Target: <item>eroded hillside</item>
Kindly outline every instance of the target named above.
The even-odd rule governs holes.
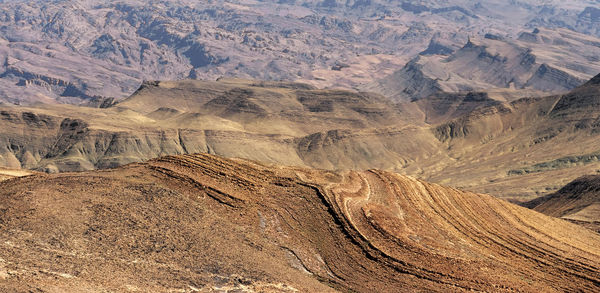
[[[408,116],[380,95],[336,90],[318,90],[303,84],[272,83],[238,80],[222,80],[218,82],[191,81],[147,83],[128,99],[112,107],[100,109],[62,105],[42,105],[31,107],[3,106],[0,114],[4,126],[1,138],[5,147],[0,159],[3,165],[15,168],[21,167],[51,171],[87,170],[110,167],[150,159],[163,155],[202,152],[296,165],[305,164],[304,154],[299,148],[308,152],[322,148],[324,143],[350,138],[365,141],[384,133],[399,136],[406,132],[423,132],[422,128],[407,125]],[[342,163],[347,167],[370,167],[369,159],[358,155],[362,148],[378,153],[379,145],[367,146],[356,149],[357,154]],[[417,149],[410,144],[406,143],[396,146]],[[334,168],[343,164],[332,161],[329,166]],[[388,163],[388,168],[398,163],[402,158]],[[433,135],[425,131],[425,136],[433,139]],[[387,158],[383,157],[378,161],[385,162]]]
[[[185,155],[161,158],[112,170],[30,176],[0,183],[0,227],[5,232],[0,237],[0,270],[3,281],[0,285],[4,290],[63,290],[76,287],[93,292],[106,291],[228,290],[277,292],[314,291],[433,291],[558,292],[576,290],[594,292],[600,288],[600,236],[584,228],[484,195],[465,192],[382,171],[332,172],[261,164],[242,160],[231,160],[209,155]]]
[[[392,74],[421,52],[429,54],[450,54],[464,44],[469,36],[497,35],[515,39],[521,31],[541,27],[572,30],[568,34],[582,33],[591,36],[598,36],[600,27],[597,17],[597,5],[585,0],[559,1],[522,0],[518,1],[492,1],[436,0],[413,2],[380,0],[358,1],[333,0],[283,1],[269,0],[253,1],[217,0],[213,1],[165,0],[142,1],[132,0],[109,1],[89,0],[29,1],[18,0],[0,2],[0,101],[11,103],[85,103],[101,97],[121,99],[129,95],[145,80],[214,79],[223,76],[277,80],[299,80],[323,87],[340,87],[351,88]],[[578,64],[569,68],[590,78],[593,73],[585,73],[588,63],[598,63],[593,59],[585,59],[582,55]],[[592,52],[594,47],[571,41],[570,46],[577,51]],[[554,88],[553,83],[545,83],[547,87]]]
[[[340,90],[319,90],[307,84],[223,79],[215,82],[203,81],[147,82],[131,97],[117,104],[110,103],[102,108],[81,107],[69,105],[1,106],[0,164],[12,168],[24,168],[50,172],[101,169],[147,160],[168,154],[207,153],[289,165],[308,166],[326,169],[384,169],[415,176],[422,179],[519,201],[525,201],[556,190],[578,177],[600,170],[598,142],[599,100],[598,77],[564,95],[518,99],[510,102],[497,97],[495,92],[441,93],[411,103],[396,103],[382,95]]]
[[[569,91],[582,84],[600,71],[600,63],[596,61],[600,51],[597,45],[600,39],[562,29],[556,30],[536,29],[531,32],[521,32],[517,38],[507,38],[503,35],[491,34],[471,39],[460,49],[443,53],[437,52],[416,57],[399,70],[387,77],[366,85],[362,89],[380,93],[397,100],[417,100],[441,92],[482,91],[502,91],[505,99],[512,100],[521,94],[514,89],[527,89],[531,95],[537,92],[559,93]]]
[[[571,182],[556,192],[530,201],[523,204],[525,206],[548,215],[561,218],[580,224],[596,231],[600,233],[600,176],[596,175],[591,175],[578,178]]]

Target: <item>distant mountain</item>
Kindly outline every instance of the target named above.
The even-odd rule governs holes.
[[[326,0],[210,1],[168,0],[138,1],[133,0],[107,1],[76,0],[38,1],[0,1],[0,100],[9,103],[57,102],[66,103],[86,103],[90,100],[128,97],[144,80],[213,79],[223,76],[269,80],[303,81],[322,87],[343,87],[350,88],[382,78],[400,68],[421,52],[428,54],[450,54],[464,44],[468,36],[481,37],[487,34],[515,37],[523,29],[535,25],[569,29],[597,36],[598,24],[594,7],[584,0],[570,1],[567,5],[560,1],[492,1],[478,2],[458,0],[446,1],[421,1],[417,4],[406,1],[364,0],[344,1]],[[576,52],[588,52],[592,65],[598,58],[595,52],[577,42],[570,42]],[[568,22],[552,21],[556,15],[583,24],[574,26]],[[539,87],[553,87],[553,82],[538,81]],[[563,71],[561,66],[552,66],[545,72]],[[590,77],[590,73],[580,75],[568,73],[582,79]],[[570,71],[583,72],[582,68],[575,66]],[[433,87],[426,83],[422,87]]]
[[[561,97],[556,103],[549,115],[556,121],[568,121],[573,124],[579,129],[592,129],[596,132],[600,132],[600,75],[597,75],[586,83]]]
[[[549,92],[565,92],[580,85],[600,71],[600,39],[561,29],[557,30],[536,29],[532,32],[522,32],[516,40],[488,34],[481,38],[470,39],[463,47],[447,56],[430,54],[419,56],[407,63],[404,68],[385,78],[365,86],[363,89],[380,93],[398,100],[420,99],[441,91],[446,92],[455,92],[479,90],[502,89],[509,91],[525,89]],[[447,53],[443,49],[439,49],[439,44],[432,44],[427,51],[435,53]]]

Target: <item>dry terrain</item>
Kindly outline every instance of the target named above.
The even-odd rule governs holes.
[[[600,292],[600,43],[600,1],[516,0],[432,0],[410,1],[368,0],[102,0],[0,1],[0,292],[467,292]]]
[[[470,193],[383,171],[354,171],[334,172],[233,160],[206,154],[171,156],[104,171],[29,176],[0,183],[0,288],[13,292],[44,291],[61,292],[75,288],[89,292],[173,291],[184,292],[220,290],[275,292],[372,292],[413,291],[460,292],[464,291],[525,292],[597,292],[600,288],[600,235],[561,219],[553,218],[487,195]]]
[[[116,104],[112,103],[96,108],[68,105],[0,106],[1,135],[0,164],[10,168],[22,168],[50,172],[101,169],[142,161],[165,155],[201,152],[289,165],[308,166],[326,169],[383,169],[415,176],[421,179],[514,200],[526,201],[557,190],[574,179],[600,170],[598,140],[599,132],[600,76],[566,94],[544,97],[524,98],[508,101],[496,98],[497,92],[440,93],[414,102],[395,103],[388,98],[375,94],[338,90],[318,90],[307,84],[224,79],[215,82],[205,81],[147,82],[129,98]]]
[[[556,192],[533,200],[522,204],[527,207],[551,216],[558,217],[585,226],[600,233],[600,175],[591,175],[578,178],[571,182]]]
[[[589,78],[594,74],[586,71],[590,65],[598,64],[597,55],[587,59],[598,47],[579,41],[600,36],[599,5],[588,0],[560,1],[556,0],[482,1],[448,0],[408,1],[367,0],[267,0],[253,1],[219,0],[212,1],[166,0],[137,1],[81,0],[33,1],[16,0],[0,2],[0,102],[27,104],[38,102],[94,104],[103,97],[120,99],[128,96],[145,80],[205,79],[212,80],[224,76],[276,80],[297,80],[323,87],[339,87],[352,88],[393,73],[419,54],[451,54],[465,44],[469,36],[482,38],[488,34],[512,40],[516,39],[522,31],[531,31],[535,28],[568,29],[564,34],[585,35],[584,39],[560,38],[546,46],[534,45],[537,56],[545,55],[553,59],[553,47],[568,45],[575,52],[589,52],[580,56],[563,51],[570,76]],[[523,73],[502,69],[501,75],[514,75],[515,79],[521,78]],[[473,68],[486,70],[488,66],[473,63]],[[540,83],[549,90],[555,88],[553,83]],[[461,74],[456,70],[448,74]]]
[[[508,38],[502,35],[488,33],[484,36],[471,37],[462,48],[455,51],[448,50],[443,54],[432,49],[435,53],[418,56],[407,63],[403,68],[384,78],[370,83],[362,87],[363,90],[377,92],[397,100],[417,100],[441,92],[455,92],[479,90],[492,91],[500,91],[503,95],[495,95],[499,99],[512,100],[522,94],[518,89],[528,89],[527,94],[533,94],[537,91],[558,93],[570,90],[580,85],[600,71],[600,64],[598,57],[600,55],[599,38],[577,33],[564,29],[551,30],[542,28],[537,28],[532,31],[521,32],[517,38]],[[433,42],[430,47],[440,45]]]
[[[2,181],[17,177],[21,177],[31,175],[37,173],[32,171],[20,169],[12,169],[0,168],[0,181]]]

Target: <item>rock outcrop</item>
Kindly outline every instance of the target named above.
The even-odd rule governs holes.
[[[225,159],[210,155],[186,155],[166,157],[107,171],[97,171],[74,174],[38,175],[0,182],[0,246],[2,290],[11,291],[82,288],[92,292],[105,291],[233,290],[274,292],[399,291],[461,292],[465,291],[526,292],[582,291],[593,292],[599,289],[600,236],[584,228],[484,195],[465,192],[382,171],[348,172],[331,172],[280,166],[267,166],[250,161]]]
[[[523,89],[537,90],[550,93],[565,92],[577,87],[600,71],[600,63],[592,59],[600,53],[600,48],[595,44],[600,44],[600,39],[561,30],[536,29],[533,33],[525,32],[521,34],[518,40],[492,37],[472,38],[462,47],[448,56],[437,55],[429,56],[420,56],[407,63],[405,67],[389,76],[365,86],[364,90],[374,91],[401,101],[422,99],[439,92],[455,92],[478,90],[504,89],[508,92]],[[446,55],[447,51],[434,44],[430,49],[434,51],[439,49],[441,54]]]

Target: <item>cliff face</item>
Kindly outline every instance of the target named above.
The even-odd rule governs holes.
[[[195,290],[288,291],[349,291],[362,292],[403,290],[452,291],[568,291],[575,288],[592,292],[597,290],[600,273],[595,265],[600,261],[600,236],[586,229],[483,195],[465,192],[382,171],[350,172],[330,172],[279,166],[266,166],[245,160],[231,160],[209,155],[187,155],[166,157],[107,171],[72,174],[36,175],[0,183],[0,224],[4,232],[0,252],[4,280],[0,286],[6,290],[34,290],[38,288],[85,288],[90,291],[114,291],[139,290],[160,291],[191,288]]]

